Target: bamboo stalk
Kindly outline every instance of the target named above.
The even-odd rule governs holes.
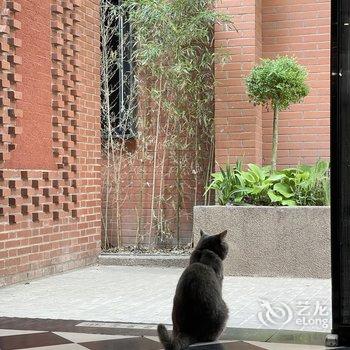
[[[160,119],[161,115],[162,97],[160,92],[160,95],[158,103],[158,107],[156,125],[156,131],[154,147],[153,160],[153,169],[152,190],[151,204],[150,217],[149,240],[148,239],[149,248],[151,245],[151,240],[153,224],[154,210],[155,193],[156,179],[157,158],[158,154],[158,145],[160,129]],[[159,86],[159,90],[161,93],[162,89],[162,77],[160,77]]]

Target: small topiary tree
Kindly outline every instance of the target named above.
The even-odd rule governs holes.
[[[272,172],[276,170],[278,139],[279,112],[287,109],[292,104],[301,102],[303,98],[307,96],[309,92],[309,88],[306,82],[308,73],[306,69],[297,63],[294,57],[282,56],[275,59],[263,59],[260,64],[254,67],[249,75],[245,80],[249,99],[256,105],[260,105],[273,108],[273,132],[272,149],[271,170]]]

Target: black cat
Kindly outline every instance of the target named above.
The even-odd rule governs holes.
[[[225,231],[217,235],[210,236],[201,231],[201,237],[195,249],[191,255],[190,263],[181,276],[177,286],[173,304],[172,318],[173,322],[173,336],[170,337],[167,330],[163,324],[158,324],[158,332],[159,338],[166,350],[179,350],[186,349],[190,344],[215,341],[223,331],[228,317],[228,310],[226,305],[222,298],[223,264],[222,261],[226,258],[228,251],[228,246],[224,239],[228,231]]]

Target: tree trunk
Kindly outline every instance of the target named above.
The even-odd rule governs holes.
[[[272,172],[276,171],[277,155],[278,145],[278,135],[279,115],[279,111],[276,105],[274,105],[273,110],[273,130],[272,149],[271,169],[271,173]]]

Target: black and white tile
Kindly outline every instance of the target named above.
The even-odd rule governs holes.
[[[126,324],[119,327],[112,327],[107,323],[101,325],[81,321],[53,320],[21,318],[0,318],[0,350],[24,350],[28,349],[33,350],[162,350],[163,348],[157,337],[154,327],[141,324],[138,328],[134,325],[128,328]],[[309,346],[285,344],[276,344],[260,342],[247,342],[227,339],[215,343],[195,344],[190,347],[194,350],[307,350],[318,350],[326,348],[319,346]]]
[[[155,337],[151,337],[120,335],[98,334],[70,332],[45,332],[25,330],[0,329],[0,350],[23,350],[27,349],[36,350],[124,350],[161,350],[162,346]],[[193,347],[194,350],[259,350],[263,348],[242,342],[226,341],[222,343],[200,344]]]

